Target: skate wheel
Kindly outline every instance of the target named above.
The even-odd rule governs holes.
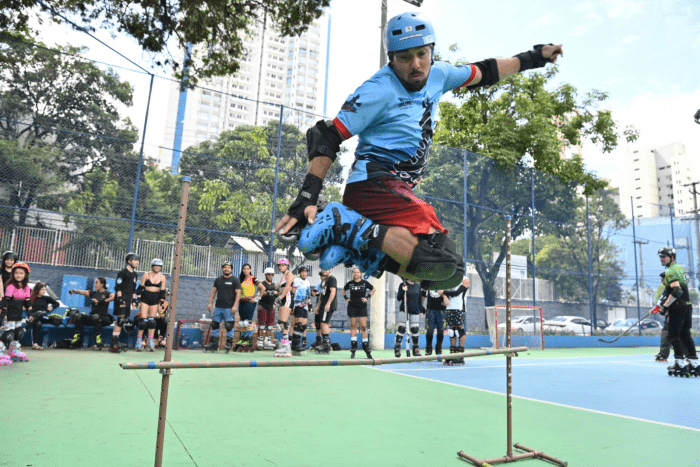
[[[317,251],[312,251],[314,252],[306,253],[305,252],[304,256],[307,260],[312,261],[316,261],[320,258],[321,254],[321,253]]]

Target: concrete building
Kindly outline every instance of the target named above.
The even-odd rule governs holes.
[[[623,165],[624,169],[619,178],[619,200],[620,208],[627,218],[632,218],[632,205],[634,205],[634,217],[650,218],[655,217],[666,217],[670,215],[669,206],[673,208],[675,217],[686,216],[693,211],[693,196],[685,185],[692,182],[694,162],[682,143],[674,143],[665,146],[654,148],[641,146],[630,149],[625,152]]]
[[[324,15],[311,25],[307,31],[299,37],[281,37],[268,22],[261,22],[254,36],[244,41],[247,53],[236,76],[218,77],[201,81],[197,88],[181,91],[178,83],[172,82],[164,140],[164,149],[160,153],[159,165],[172,167],[176,170],[180,152],[205,140],[214,140],[223,131],[232,130],[241,125],[265,126],[271,121],[279,121],[282,106],[284,106],[284,122],[295,125],[303,130],[313,125],[325,112],[324,108],[327,83],[327,55],[330,24],[330,16]]]

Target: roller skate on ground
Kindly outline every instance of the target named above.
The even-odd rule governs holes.
[[[687,360],[688,364],[691,368],[691,372],[692,376],[699,377],[700,377],[700,365],[698,362],[698,358],[699,357],[696,356],[692,357],[688,357]]]
[[[155,342],[154,338],[148,338],[148,345],[146,349],[149,352],[154,352],[155,350]]]
[[[446,359],[442,361],[444,365],[453,366],[454,364],[454,359]],[[456,353],[456,348],[455,346],[451,346],[449,350],[449,353],[452,354]]]
[[[394,353],[396,358],[400,358],[401,356],[401,352],[400,343],[399,345],[395,345],[394,349]]]
[[[681,359],[675,359],[675,363],[667,368],[669,376],[690,377],[695,373],[695,369],[693,364],[689,360]]]
[[[353,359],[355,358],[355,354],[357,350],[358,346],[357,345],[357,340],[351,340],[351,346],[350,350],[351,354],[351,359]]]
[[[266,337],[264,341],[263,348],[265,350],[275,350],[276,347],[269,337]]]
[[[0,343],[0,366],[8,365],[12,365],[12,360],[10,356],[5,354],[6,349],[4,344],[1,340]]]
[[[110,342],[109,349],[110,352],[115,353],[119,353],[123,351],[125,352],[126,348],[122,347],[122,346],[118,338],[118,337],[113,336]]]
[[[655,357],[655,361],[658,362],[664,363],[668,361],[667,357],[663,357],[662,355],[658,354]]]
[[[219,337],[217,336],[212,336],[210,342],[203,347],[203,352],[205,352],[209,351],[213,353],[217,351],[219,346]]]
[[[465,359],[463,358],[457,358],[459,359],[454,359],[454,361],[453,365],[464,365],[465,363]],[[456,349],[455,353],[463,353],[464,351],[464,347],[459,347],[459,345]]]
[[[316,347],[315,351],[316,351],[317,354],[330,354],[330,353],[332,349],[331,345],[330,340],[323,339],[320,345]]]
[[[291,348],[291,343],[288,338],[282,338],[277,344],[277,348],[275,349],[274,356],[277,357],[292,357]]]
[[[422,356],[418,346],[413,346],[412,353],[413,356],[416,357]]]
[[[227,354],[232,350],[233,346],[233,337],[227,337],[225,345],[225,353]]]
[[[30,360],[25,353],[21,351],[21,347],[19,341],[13,341],[10,345],[8,355],[13,362],[27,362]]]
[[[300,345],[296,346],[293,346],[292,349],[292,354],[296,356],[301,356],[306,355],[306,349],[304,346]]]
[[[264,350],[264,337],[260,336],[258,336],[256,344],[256,350]]]
[[[433,352],[432,346],[426,346],[425,351],[425,355],[432,355],[432,350]]]
[[[76,333],[71,340],[70,344],[70,348],[73,349],[77,349],[82,347],[82,335]]]
[[[92,347],[94,351],[95,350],[101,351],[104,346],[103,340],[101,335],[97,335],[96,338],[96,344]]]
[[[370,359],[373,358],[371,352],[369,345],[369,342],[363,342],[362,344],[362,348],[366,355],[366,358]]]

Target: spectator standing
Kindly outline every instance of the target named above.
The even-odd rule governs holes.
[[[131,309],[136,307],[138,299],[136,295],[136,289],[138,276],[135,270],[138,266],[140,261],[140,256],[130,251],[125,258],[126,266],[118,273],[115,285],[115,314],[116,320],[110,345],[110,352],[119,353],[121,350],[119,342],[120,335],[123,327],[130,324],[129,318],[130,318]]]
[[[155,342],[154,337],[156,325],[156,318],[158,317],[160,302],[165,299],[166,281],[166,277],[162,274],[163,260],[159,258],[154,258],[151,263],[151,270],[144,273],[141,279],[140,284],[137,290],[140,296],[139,305],[139,314],[141,319],[138,324],[136,347],[136,351],[141,351],[143,334],[146,329],[148,330],[148,345],[147,350],[151,352],[155,351]]]
[[[322,336],[321,344],[316,349],[317,353],[329,354],[331,350],[330,329],[330,321],[333,314],[337,307],[337,279],[331,273],[329,269],[321,270],[322,274],[322,283],[318,303],[316,308],[316,312],[320,317],[320,329]]]
[[[218,351],[220,326],[223,320],[226,332],[226,352],[230,351],[233,346],[234,330],[236,321],[240,321],[240,317],[238,309],[241,295],[241,285],[239,280],[232,275],[233,270],[233,266],[231,262],[227,261],[222,264],[222,275],[215,280],[210,295],[208,307],[209,312],[212,312],[211,333],[211,342],[204,347],[205,352],[208,350],[213,352]]]
[[[450,299],[446,312],[446,321],[448,328],[448,334],[450,338],[450,353],[459,353],[464,352],[464,348],[466,341],[465,323],[466,317],[466,306],[465,299],[467,290],[470,286],[470,282],[469,278],[465,276],[462,282],[459,286],[453,288],[445,291],[445,295]],[[444,363],[450,365],[460,365],[465,363],[463,358],[457,359],[445,360]]]
[[[103,346],[102,333],[102,327],[112,325],[112,318],[108,311],[109,303],[113,301],[115,297],[113,293],[107,290],[107,283],[105,277],[99,277],[94,281],[94,291],[70,289],[68,293],[83,295],[89,298],[91,305],[91,311],[89,315],[80,314],[75,316],[75,333],[71,342],[71,346],[77,346],[83,342],[83,327],[93,325],[94,327],[96,342],[95,348],[101,350]]]
[[[375,292],[374,286],[362,278],[362,273],[359,267],[354,266],[352,272],[352,280],[346,283],[343,289],[343,297],[347,304],[347,314],[350,319],[351,335],[351,358],[354,358],[357,346],[358,321],[362,340],[362,349],[365,351],[367,358],[372,358],[369,346],[369,336],[367,324],[368,312],[368,303],[370,298]]]
[[[289,321],[293,305],[292,290],[293,283],[295,279],[294,274],[289,270],[290,264],[289,260],[285,258],[281,258],[277,263],[279,271],[282,275],[280,286],[280,298],[279,315],[277,324],[281,334],[281,338],[277,345],[277,349],[281,355],[286,356],[287,354],[291,355],[291,343],[289,339]]]
[[[257,349],[274,350],[274,345],[275,315],[275,304],[279,297],[280,291],[279,286],[274,283],[274,276],[275,272],[273,268],[269,267],[264,270],[265,279],[257,284],[260,292],[260,299],[258,302],[258,336]]]
[[[294,279],[293,284],[293,321],[292,325],[293,331],[292,337],[291,352],[299,353],[305,350],[302,346],[302,340],[308,323],[309,305],[311,302],[311,285],[308,279],[309,268],[303,265],[298,268],[299,276]],[[284,353],[277,350],[280,354]],[[283,351],[287,349],[280,349]]]
[[[425,320],[426,328],[426,355],[431,355],[433,349],[432,342],[433,332],[437,331],[436,338],[435,351],[436,355],[442,355],[442,346],[444,334],[445,311],[450,302],[449,298],[445,295],[443,290],[431,290],[422,294],[427,297],[426,304],[427,311]]]
[[[31,300],[31,309],[28,320],[32,333],[32,349],[37,350],[42,350],[45,348],[38,343],[42,324],[47,314],[60,306],[59,302],[47,295],[47,284],[38,281],[32,289]]]
[[[253,320],[257,304],[256,297],[258,281],[252,273],[252,269],[251,265],[246,263],[242,267],[239,277],[239,281],[241,285],[242,290],[239,308],[240,321],[239,325],[243,328],[248,328]],[[252,347],[253,330],[242,330],[238,344],[244,347]]]
[[[12,269],[13,265],[17,262],[18,256],[15,252],[11,251],[4,251],[2,258],[2,269],[1,267],[2,286],[0,286],[0,299],[4,295],[5,285],[10,279],[12,275]]]
[[[420,315],[424,314],[422,305],[423,297],[421,293],[421,287],[419,283],[409,280],[405,280],[399,287],[397,294],[397,299],[400,303],[400,311],[402,314],[399,321],[394,350],[397,358],[401,356],[401,352],[400,347],[408,326],[412,338],[413,356],[420,356],[419,343]]]
[[[164,348],[166,343],[167,328],[168,322],[169,305],[170,289],[166,288],[164,300],[160,301],[158,311],[158,315],[156,319],[156,326],[154,336],[158,347]]]
[[[0,323],[4,322],[0,338],[8,350],[8,354],[13,361],[29,361],[25,353],[21,351],[20,341],[26,332],[23,315],[24,311],[29,309],[31,305],[31,291],[28,285],[31,269],[26,263],[18,262],[13,264],[10,278],[5,284],[5,294],[0,303]]]

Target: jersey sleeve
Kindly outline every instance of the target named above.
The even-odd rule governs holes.
[[[670,286],[671,283],[677,281],[683,284],[686,283],[685,278],[684,272],[681,268],[677,267],[672,267],[667,269],[665,277],[665,283]]]
[[[333,122],[338,130],[345,139],[352,137],[371,125],[379,115],[383,115],[385,109],[392,94],[386,92],[382,88],[376,74],[375,76],[364,83],[352,94],[346,100]]]
[[[436,62],[433,66],[435,70],[441,72],[443,76],[443,91],[445,92],[468,85],[476,77],[476,67],[470,64],[464,65],[454,65],[443,62]]]

